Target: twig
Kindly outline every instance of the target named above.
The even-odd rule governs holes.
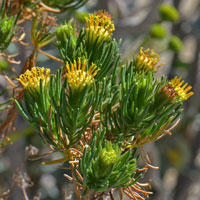
[[[53,150],[55,151],[51,151],[44,154],[36,157],[31,157],[27,159],[29,160],[38,160],[44,158],[44,157],[53,153],[57,152],[59,151]]]
[[[120,200],[123,200],[123,191],[121,187],[119,192],[120,196]]]
[[[21,187],[23,195],[25,200],[29,200],[28,196],[24,187]]]
[[[167,134],[170,135],[172,135],[171,131],[179,124],[180,120],[179,118],[177,121],[177,122],[168,129],[163,131],[165,132],[162,134],[158,137],[157,137],[156,141],[159,140]]]
[[[64,178],[65,176],[69,181],[73,181],[73,178],[66,174],[64,174]]]
[[[111,191],[109,191],[110,196],[111,200],[114,200],[114,197]]]
[[[45,12],[46,11],[57,13],[60,13],[62,11],[58,9],[54,9],[48,6],[42,2],[40,2],[40,6],[42,6]]]
[[[143,191],[145,190],[140,189],[135,185],[131,185],[133,186],[129,186],[131,187],[138,192],[139,192],[147,194],[153,194],[153,192],[147,191]]]
[[[40,49],[38,49],[38,53],[39,52],[53,60],[54,60],[63,64],[64,64],[64,61],[49,54],[45,52]]]
[[[5,75],[4,77],[8,82],[11,86],[16,87],[17,87],[17,85],[13,83],[9,77]]]
[[[159,167],[154,166],[149,163],[148,162],[150,161],[148,155],[147,157],[146,154],[144,150],[143,146],[141,146],[139,147],[141,154],[141,158],[145,164],[149,167],[153,169],[159,169]],[[145,158],[144,157],[145,154]],[[146,158],[146,160],[144,159]],[[145,161],[147,160],[147,162]],[[147,159],[147,158],[148,158],[149,159]],[[149,161],[148,161],[148,160],[149,160]]]

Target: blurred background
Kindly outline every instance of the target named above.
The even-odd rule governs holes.
[[[150,196],[150,200],[200,200],[200,109],[200,94],[199,90],[200,80],[200,0],[122,0],[89,0],[85,6],[76,11],[70,10],[56,16],[58,24],[64,23],[73,17],[77,21],[82,25],[84,17],[89,13],[101,9],[106,10],[112,15],[116,29],[113,36],[118,40],[122,37],[121,52],[124,62],[133,59],[141,44],[145,48],[153,48],[162,58],[161,62],[165,62],[167,64],[161,67],[157,73],[158,78],[165,74],[170,79],[175,76],[180,76],[193,87],[194,94],[184,105],[184,110],[179,124],[172,132],[173,136],[167,136],[157,142],[146,145],[145,150],[149,155],[152,165],[161,167],[157,170],[149,169],[145,176],[140,182],[146,182],[150,180],[154,194]],[[61,157],[59,154],[49,155],[40,160],[27,160],[27,154],[38,149],[40,154],[45,154],[50,150],[42,144],[40,136],[36,134],[19,115],[16,122],[16,132],[10,131],[15,142],[4,149],[0,150],[0,200],[2,192],[10,192],[9,197],[4,199],[16,200],[20,200],[24,199],[22,191],[17,185],[22,177],[26,180],[30,187],[27,191],[29,199],[57,200],[66,199],[73,199],[72,187],[63,175],[67,170],[62,167],[67,167],[64,163],[60,168],[58,165],[44,166],[40,164],[41,162]],[[152,34],[152,25],[159,23],[159,16],[158,7],[163,3],[174,6],[178,11],[180,16],[178,21],[172,22],[163,22],[162,25],[165,29],[166,33],[164,37],[158,37]],[[50,67],[54,73],[60,66],[58,63],[51,60],[43,55],[39,55],[38,66]],[[42,48],[43,50],[59,58],[59,52],[53,45]],[[182,41],[175,49],[170,46],[169,42],[174,35]],[[11,44],[8,50],[10,55],[22,50],[18,45]],[[8,76],[11,72],[7,68],[7,63],[1,59],[0,62],[0,67]],[[24,25],[27,34],[25,41],[30,43],[29,33],[31,24],[27,21]],[[0,76],[0,90],[8,86],[6,81]],[[17,60],[21,60],[23,65],[28,52],[17,57]],[[1,97],[0,102],[8,99],[9,93]],[[5,119],[5,115],[2,111],[0,115],[1,122]],[[14,67],[19,74],[20,66]],[[30,144],[37,148],[29,147]],[[28,178],[24,173],[28,173]]]

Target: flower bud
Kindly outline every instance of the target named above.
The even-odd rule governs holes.
[[[112,144],[111,143],[107,143],[110,145],[106,148],[103,148],[100,156],[100,159],[103,165],[104,167],[104,165],[106,166],[110,166],[114,164],[117,160],[117,152],[112,148]]]
[[[159,9],[160,15],[162,20],[167,21],[169,21],[174,22],[179,20],[179,14],[175,7],[168,5],[164,4],[160,6]]]
[[[154,38],[159,39],[163,39],[166,35],[167,33],[165,27],[161,26],[163,25],[157,24],[153,24],[150,28],[150,35]]]
[[[9,20],[7,16],[3,17],[5,18],[0,19],[0,51],[2,51],[6,49],[9,45],[14,35],[14,21],[15,21],[13,17],[12,16]]]
[[[0,59],[0,71],[8,70],[9,69],[9,65],[7,61],[3,59]]]
[[[75,12],[75,15],[78,20],[82,23],[85,23],[85,18],[89,16],[89,12],[83,11],[79,11]]]
[[[169,47],[172,51],[176,52],[180,52],[181,51],[183,47],[183,43],[182,42],[178,37],[174,36],[173,35],[170,39],[169,43]]]
[[[57,38],[63,45],[66,44],[67,40],[69,40],[70,39],[72,43],[72,44],[75,48],[76,44],[76,38],[75,31],[71,24],[72,23],[66,23],[63,25],[61,25],[55,29],[56,34]]]

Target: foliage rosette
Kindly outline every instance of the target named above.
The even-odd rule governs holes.
[[[119,144],[113,144],[108,141],[103,139],[106,130],[98,130],[96,135],[100,137],[92,137],[91,143],[89,147],[84,149],[83,156],[79,161],[79,165],[78,170],[80,172],[81,178],[77,173],[75,169],[74,174],[76,179],[85,189],[85,194],[89,191],[93,191],[102,192],[108,191],[113,188],[126,187],[133,184],[137,181],[135,176],[137,168],[136,163],[135,150],[132,154],[130,150],[122,152]]]

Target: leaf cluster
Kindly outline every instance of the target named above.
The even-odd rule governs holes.
[[[18,12],[18,15],[14,16],[9,16],[10,11],[12,7],[12,0],[9,5],[8,10],[9,11],[5,12],[5,5],[6,1],[4,0],[3,0],[1,5],[0,12],[0,51],[4,51],[9,45],[11,41],[15,34],[16,26],[15,28],[16,23],[19,18],[20,14],[20,12]]]
[[[124,187],[134,184],[137,180],[132,178],[135,176],[137,167],[136,168],[136,164],[135,151],[132,152],[129,150],[125,152],[121,152],[120,148],[119,148],[118,144],[112,145],[116,152],[117,156],[115,163],[107,166],[102,164],[102,160],[101,155],[103,149],[108,145],[108,141],[104,139],[105,130],[98,133],[93,133],[94,137],[92,138],[91,143],[89,147],[84,149],[83,156],[79,161],[79,165],[78,170],[83,178],[81,180],[76,170],[73,171],[77,181],[82,185],[85,186],[85,193],[88,189],[93,190],[100,192],[108,191],[113,188]],[[95,136],[98,135],[98,137]]]
[[[154,77],[153,72],[144,73],[144,71],[139,72],[135,72],[134,67],[134,62],[129,63],[131,64],[122,67],[120,74],[120,82],[113,96],[112,101],[109,102],[105,111],[105,125],[112,134],[117,135],[123,135],[123,137],[128,138],[137,134],[138,135],[143,138],[157,133],[163,125],[171,123],[179,116],[182,110],[181,107],[182,103],[177,101],[170,102],[166,99],[159,98],[159,91],[167,81],[163,77],[161,81],[156,80]],[[117,105],[115,109],[111,109],[116,105]]]
[[[63,1],[57,0],[43,0],[44,3],[49,6],[54,8],[58,8],[62,10],[71,9],[77,9],[83,6],[88,0],[61,0]]]
[[[98,82],[99,81],[106,77],[110,77],[108,75],[112,76],[111,72],[115,72],[117,67],[118,67],[120,59],[119,50],[120,40],[118,44],[114,39],[110,38],[109,40],[102,40],[100,44],[96,42],[99,42],[98,35],[93,44],[89,43],[88,40],[91,39],[87,37],[86,33],[85,28],[82,28],[78,34],[76,28],[77,27],[71,25],[71,22],[62,25],[56,29],[57,42],[57,46],[60,53],[61,57],[64,61],[73,62],[73,60],[77,60],[79,57],[88,59],[88,65],[91,65],[93,63],[100,68],[100,70],[95,78]],[[78,35],[77,37],[75,36]]]

